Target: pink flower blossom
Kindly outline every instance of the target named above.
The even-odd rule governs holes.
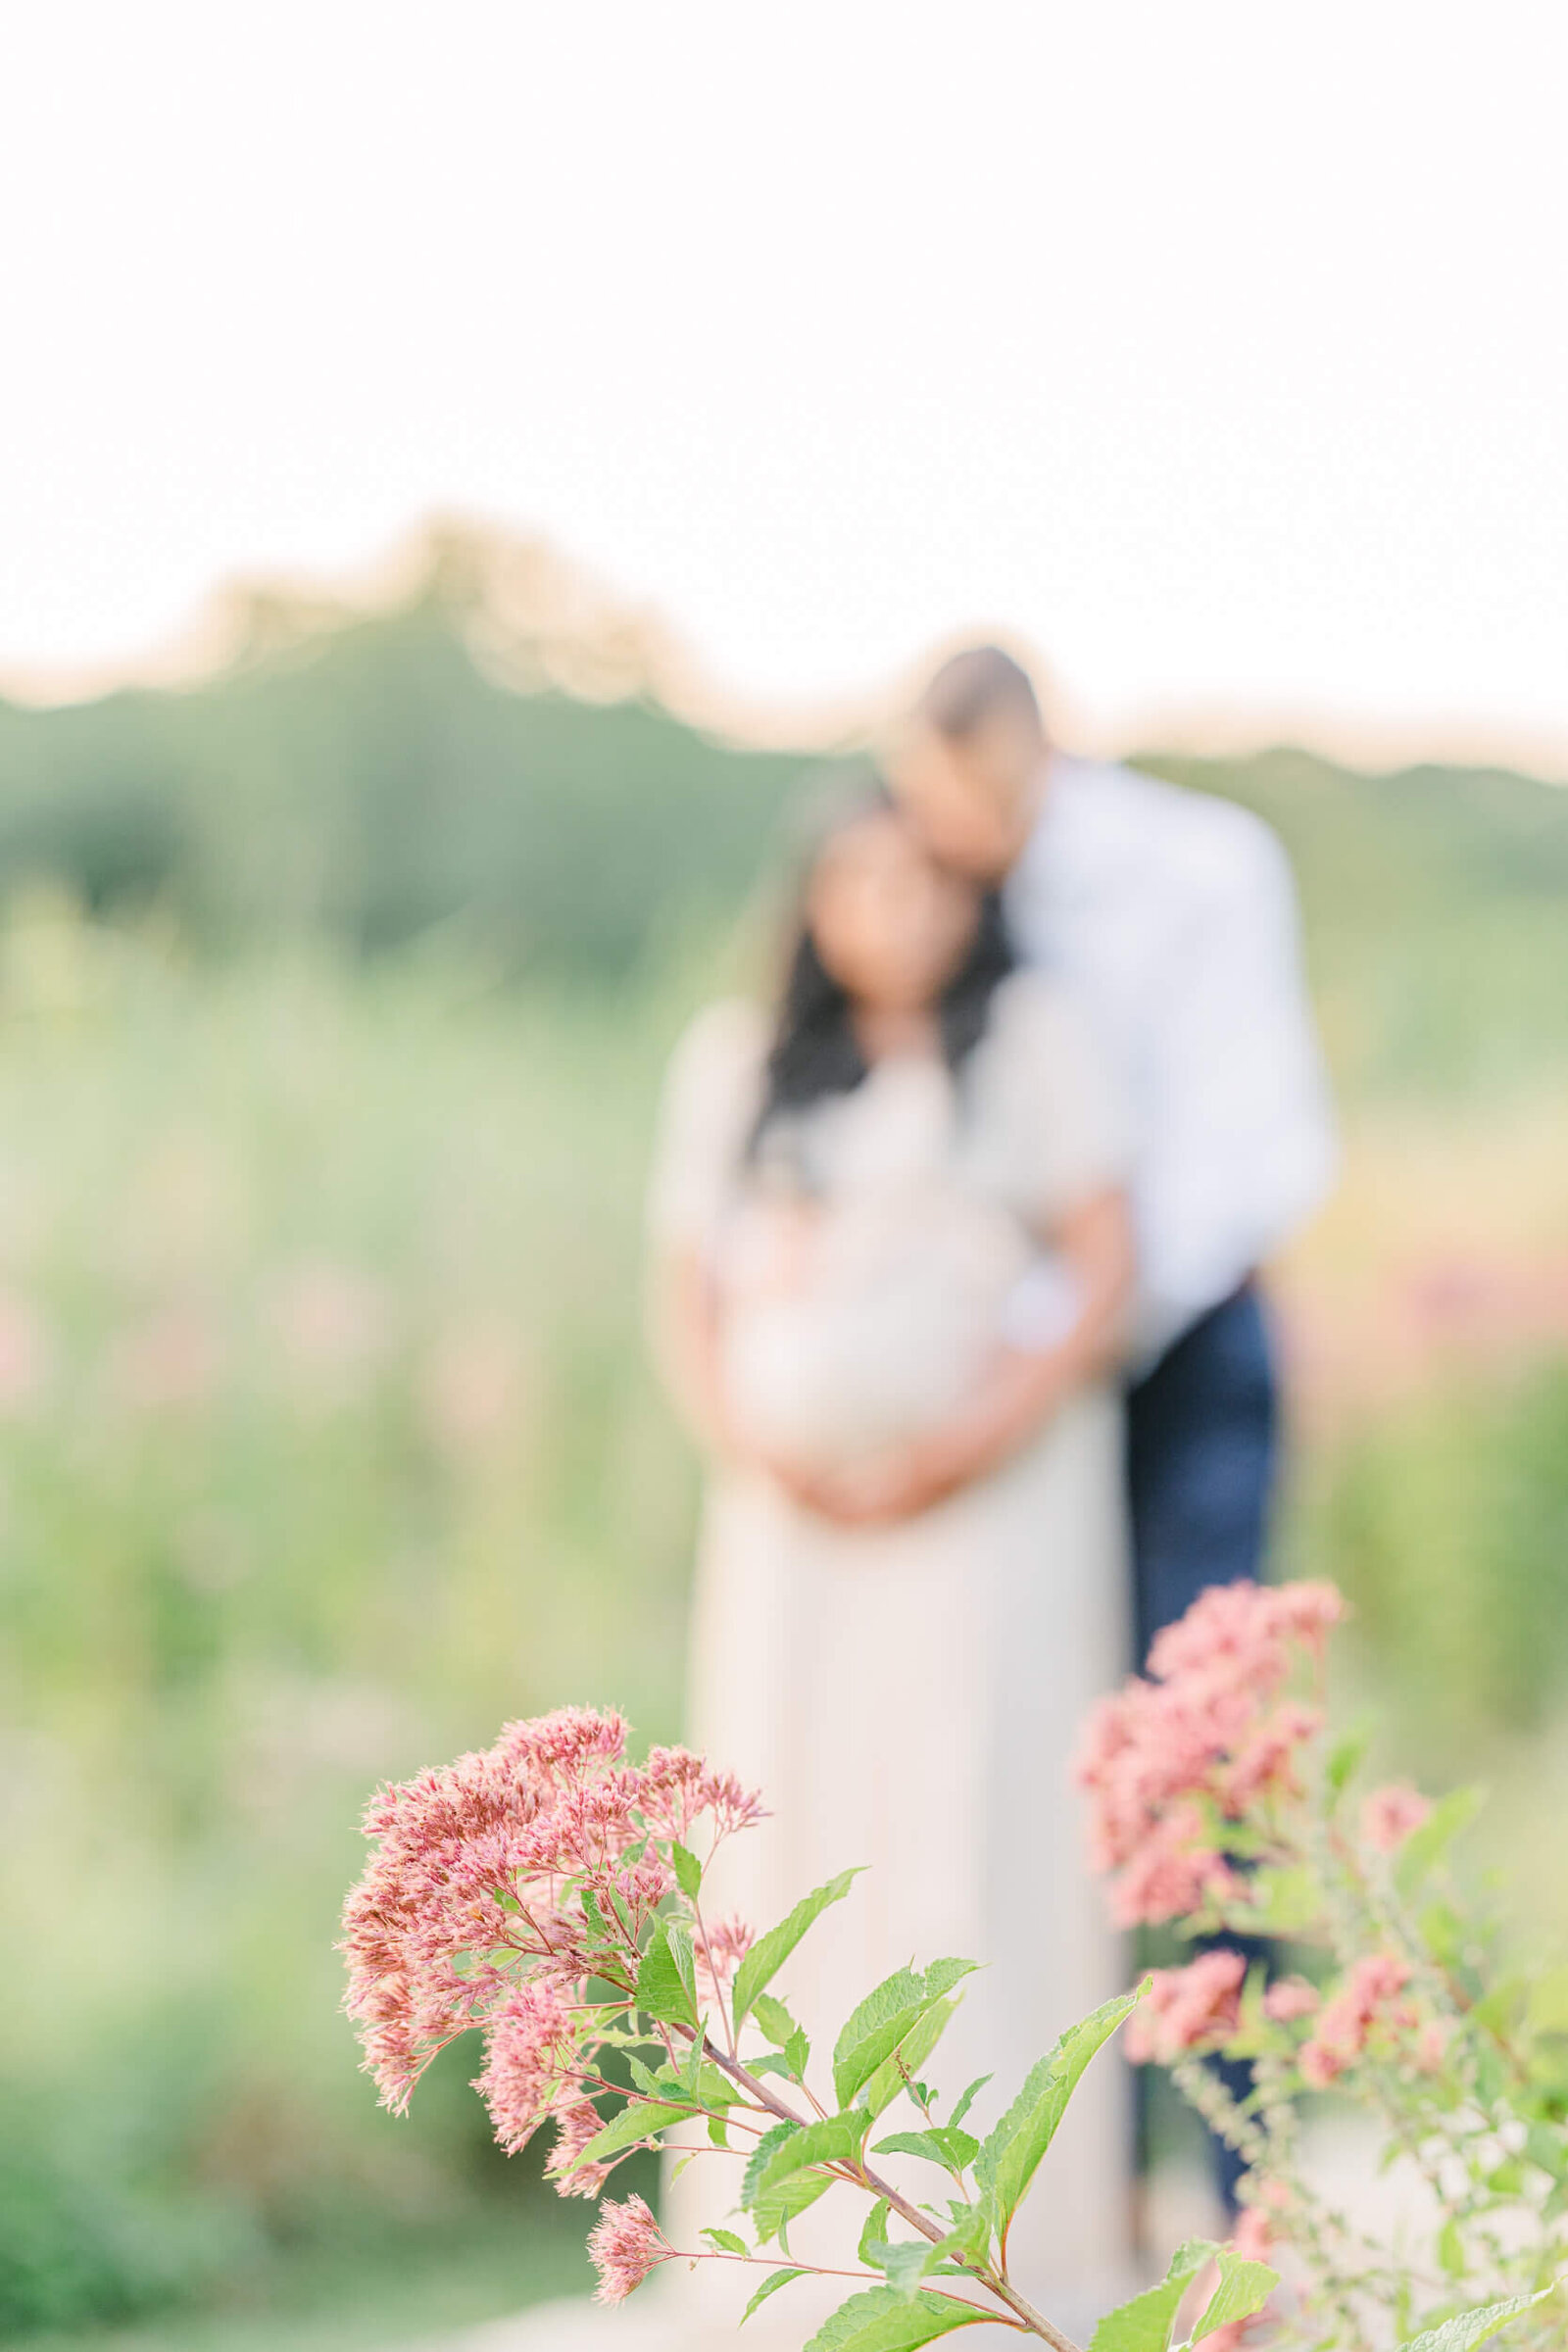
[[[1408,1782],[1397,1782],[1373,1791],[1365,1798],[1361,1811],[1362,1836],[1374,1849],[1385,1854],[1395,1853],[1412,1833],[1422,1826],[1431,1813],[1431,1801]]]
[[[1118,1925],[1149,1924],[1222,1909],[1244,1891],[1225,1858],[1221,1824],[1299,1801],[1303,1792],[1298,1756],[1321,1729],[1319,1712],[1288,1694],[1286,1687],[1302,1650],[1314,1658],[1344,1604],[1331,1585],[1299,1584],[1272,1590],[1243,1583],[1208,1589],[1151,1647],[1148,1677],[1136,1677],[1091,1712],[1074,1774],[1090,1797],[1089,1842],[1092,1868],[1112,1875],[1111,1908]]]
[[[569,2170],[600,2130],[604,2120],[592,2103],[584,2097],[562,2109],[556,2116],[556,2136],[544,2170],[555,2180],[559,2196],[597,2198],[610,2175],[611,2165],[596,2163]]]
[[[1265,1991],[1263,2006],[1266,2015],[1275,2022],[1290,2023],[1314,2014],[1320,2006],[1320,1996],[1315,1987],[1302,1978],[1293,1977],[1278,1981]]]
[[[1126,2054],[1131,2062],[1170,2064],[1187,2052],[1219,2044],[1235,2030],[1247,1965],[1242,1953],[1221,1949],[1204,1953],[1182,1969],[1153,1972],[1151,1992],[1130,2018],[1126,2034]]]
[[[509,1992],[501,2006],[492,2013],[486,2043],[486,2064],[474,2082],[490,2113],[497,2141],[508,2155],[517,2153],[544,2120],[562,2091],[574,2049],[571,2011],[553,1988],[527,1982]]]
[[[622,2204],[608,2201],[602,2208],[600,2221],[588,2238],[588,2252],[601,2280],[594,2299],[605,2306],[623,2301],[659,2263],[670,2258],[672,2252],[645,2201],[635,2193]]]
[[[727,1989],[736,1970],[755,1939],[755,1930],[737,1914],[707,1925],[706,1935],[697,1939],[695,1955],[699,1992],[710,2001],[714,2001],[722,1990]]]
[[[1345,2070],[1348,2060],[1336,2049],[1315,2037],[1306,2042],[1298,2053],[1298,2062],[1303,2081],[1311,2089],[1327,2090]]]

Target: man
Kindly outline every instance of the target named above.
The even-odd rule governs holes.
[[[889,761],[894,789],[939,858],[981,880],[1000,883],[1017,948],[1068,983],[1123,1085],[1133,1120],[1132,1213],[1141,1267],[1127,1411],[1126,1461],[1138,1654],[1209,1585],[1258,1576],[1262,1563],[1276,1452],[1276,1383],[1254,1272],[1324,1198],[1336,1154],[1326,1087],[1300,966],[1293,881],[1281,846],[1260,819],[1233,805],[1118,767],[1068,758],[1051,745],[1028,675],[1004,651],[981,646],[950,659],[928,684]]]

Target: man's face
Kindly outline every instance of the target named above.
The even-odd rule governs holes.
[[[952,741],[921,721],[912,722],[887,763],[890,781],[906,813],[938,860],[986,885],[1000,881],[1016,861],[1033,826],[1045,774],[1047,748],[1040,730],[1023,716],[1009,713],[994,716],[962,741]]]

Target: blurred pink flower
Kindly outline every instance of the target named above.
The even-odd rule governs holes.
[[[1383,1854],[1392,1854],[1426,1821],[1432,1810],[1431,1801],[1408,1782],[1400,1782],[1388,1785],[1368,1794],[1361,1808],[1361,1830],[1366,1841]]]
[[[273,1301],[272,1316],[299,1396],[317,1406],[350,1402],[363,1396],[387,1352],[392,1319],[384,1287],[350,1265],[316,1258],[298,1265],[281,1282]]]
[[[207,1403],[217,1391],[222,1369],[223,1349],[210,1314],[189,1302],[172,1302],[157,1308],[122,1333],[111,1357],[112,1382],[121,1398],[135,1411],[189,1410]]]
[[[1125,2038],[1126,2056],[1134,2064],[1153,2062],[1169,2065],[1188,2051],[1216,2045],[1235,2030],[1247,1965],[1243,1954],[1224,1949],[1207,1952],[1181,1969],[1153,1971],[1150,1994],[1129,2019]]]
[[[1281,1980],[1272,1984],[1265,1993],[1263,2003],[1265,2014],[1273,2021],[1283,2023],[1293,2022],[1316,2013],[1320,2005],[1320,1997],[1316,1989],[1302,1978],[1293,1977]]]
[[[417,1388],[419,1410],[428,1435],[441,1451],[460,1459],[484,1452],[516,1424],[527,1386],[528,1362],[514,1323],[504,1315],[485,1313],[453,1322],[437,1336],[418,1373]]]
[[[0,1413],[10,1417],[24,1412],[37,1401],[47,1383],[54,1355],[52,1337],[37,1311],[25,1300],[11,1294],[0,1294]]]

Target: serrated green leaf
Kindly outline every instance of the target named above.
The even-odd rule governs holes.
[[[969,2110],[974,2099],[990,2081],[994,2079],[993,2075],[988,2074],[974,2080],[968,2084],[956,2103],[949,2119],[950,2127],[959,2125]]]
[[[887,2243],[887,2225],[890,2209],[887,2199],[878,2199],[871,2209],[862,2228],[858,2249],[858,2259],[868,2267],[880,2268],[880,2251]]]
[[[1191,2240],[1183,2244],[1174,2256],[1164,2280],[1101,2319],[1091,2341],[1090,2352],[1165,2352],[1180,2304],[1203,2263],[1217,2256],[1219,2248],[1208,2240]]]
[[[695,2031],[699,2022],[694,1991],[681,1963],[682,1957],[670,1935],[673,1923],[658,1922],[640,1962],[634,1996],[637,2009],[657,2021],[683,2025]]]
[[[952,2125],[932,2127],[926,2131],[896,2133],[876,2143],[876,2153],[907,2153],[949,2169],[963,2170],[974,2161],[980,2144],[972,2135]]]
[[[689,2105],[662,2104],[639,2099],[628,2103],[588,2142],[569,2169],[572,2173],[585,2164],[597,2163],[642,2141],[673,2123],[689,2120],[693,2111]]]
[[[785,2229],[789,2221],[814,2201],[833,2182],[830,2174],[802,2170],[790,2175],[764,2192],[761,2183],[771,2162],[788,2143],[808,2127],[795,2123],[782,2122],[770,2128],[753,2149],[744,2174],[740,2202],[752,2214],[760,2243]]]
[[[893,2052],[886,2058],[871,2077],[862,2095],[869,2113],[874,2117],[882,2113],[906,2086],[905,2074],[914,2077],[932,2053],[956,2011],[956,2001],[951,1998],[937,2002],[922,2014]]]
[[[976,2160],[976,2173],[988,2216],[1004,2240],[1012,2218],[1060,2123],[1069,2100],[1091,2059],[1137,2005],[1147,1987],[1147,1983],[1133,1992],[1108,2001],[1067,2031],[1031,2072],[1020,2093],[982,2144]]]
[[[882,1981],[852,2013],[835,2044],[833,2063],[835,2094],[843,2108],[898,2047],[925,2012],[950,1993],[975,1964],[957,1960],[938,1960],[924,1975],[903,1968]]]
[[[627,2064],[634,2082],[646,2095],[657,2100],[663,2098],[671,2085],[666,2069],[663,2081],[642,2060],[633,2053],[628,2053]]]
[[[760,1993],[752,2004],[752,2012],[760,2030],[776,2047],[782,2048],[796,2029],[794,2019],[783,2003],[770,1994]]]
[[[928,2289],[909,2303],[894,2288],[879,2285],[850,2298],[809,2340],[804,2352],[918,2352],[918,2348],[963,2327],[993,2322],[993,2315],[972,2309]]]
[[[863,2109],[805,2124],[792,2131],[772,2153],[759,2176],[758,2188],[763,2192],[805,2166],[825,2163],[858,2162],[869,2120]]]
[[[1485,1789],[1474,1786],[1455,1788],[1437,1801],[1426,1821],[1405,1839],[1395,1866],[1396,1883],[1401,1895],[1409,1899],[1454,1838],[1471,1823],[1485,1802]]]
[[[683,1844],[677,1840],[671,1843],[670,1858],[677,1884],[682,1893],[690,1900],[696,1901],[702,1882],[702,1867],[697,1857]]]
[[[803,2029],[797,2028],[785,2045],[783,2054],[792,2075],[798,2081],[804,2078],[810,2054],[810,2044]]]
[[[743,2326],[762,2302],[769,2298],[772,2294],[798,2278],[807,2274],[805,2268],[787,2267],[773,2271],[764,2280],[749,2300],[738,2324]]]
[[[784,2080],[793,2080],[793,2072],[788,2058],[781,2051],[770,2051],[759,2056],[750,2056],[747,2061],[747,2070],[755,2077],[774,2076]]]
[[[889,2285],[896,2289],[906,2301],[913,2301],[921,2282],[940,2258],[935,2247],[924,2239],[889,2241],[881,2267],[885,2272]]]
[[[1401,2352],[1470,2352],[1517,2316],[1557,2291],[1556,2286],[1548,2286],[1534,2294],[1515,2297],[1459,2315],[1408,2341]]]
[[[718,2251],[744,2257],[750,2252],[745,2239],[734,2232],[723,2229],[710,2227],[702,2230],[700,2233],[709,2239]]]
[[[1279,2274],[1268,2265],[1247,2260],[1226,2248],[1217,2256],[1221,2279],[1192,2333],[1191,2341],[1196,2344],[1221,2327],[1246,2319],[1262,2310],[1279,2282]]]
[[[844,1897],[859,1870],[856,1868],[840,1874],[796,1904],[784,1922],[758,1938],[737,1969],[732,1991],[732,2021],[736,2033],[755,2001],[825,1908]]]

